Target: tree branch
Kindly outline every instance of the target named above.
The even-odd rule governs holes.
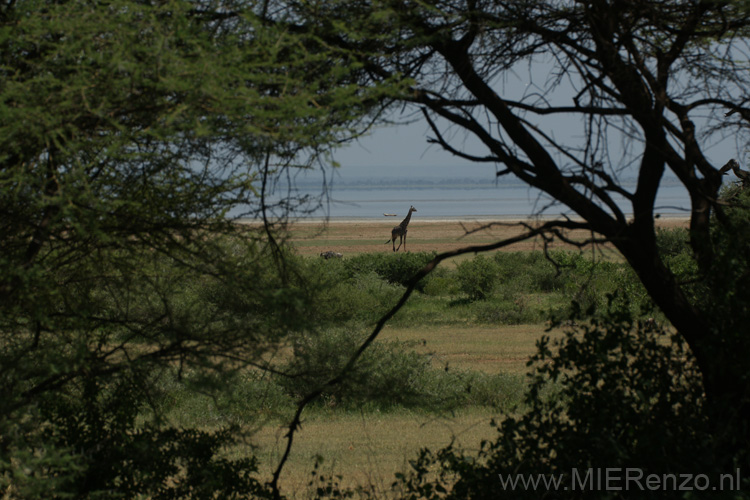
[[[275,499],[282,499],[279,488],[279,478],[290,455],[295,434],[301,427],[302,422],[301,417],[305,408],[322,394],[326,389],[340,384],[345,378],[365,351],[376,339],[385,325],[406,303],[420,281],[429,274],[443,261],[450,258],[469,253],[485,252],[501,248],[542,235],[549,232],[554,232],[561,228],[570,229],[588,229],[588,224],[567,220],[559,221],[549,221],[520,235],[487,245],[474,245],[442,253],[436,256],[412,277],[398,302],[384,315],[379,320],[373,330],[336,376],[332,378],[305,396],[298,405],[292,420],[288,426],[288,431],[286,435],[287,445],[269,484],[271,488]]]

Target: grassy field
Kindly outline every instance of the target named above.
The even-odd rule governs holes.
[[[282,484],[286,495],[304,499],[308,494],[315,462],[319,462],[318,473],[327,477],[340,476],[341,486],[371,488],[384,493],[390,489],[395,473],[408,468],[408,460],[415,458],[420,448],[427,447],[436,450],[452,442],[469,450],[477,449],[482,439],[492,439],[497,432],[490,426],[490,421],[495,415],[490,410],[470,408],[465,411],[447,415],[432,415],[403,411],[384,413],[362,412],[316,412],[305,420],[301,430],[296,437],[292,453],[282,475]],[[270,477],[286,445],[284,428],[268,426],[256,434],[253,441],[262,464],[262,472],[266,477]]]
[[[633,307],[641,307],[638,281],[608,246],[582,252],[557,244],[556,265],[540,254],[541,241],[530,240],[493,255],[467,255],[433,272],[360,360],[361,372],[349,375],[350,386],[342,394],[327,394],[306,410],[281,482],[284,494],[301,499],[311,496],[310,483],[317,462],[319,475],[340,476],[342,486],[375,488],[385,498],[397,472],[405,469],[423,446],[435,450],[452,442],[470,450],[496,434],[489,421],[498,420],[522,404],[528,361],[542,335],[561,337],[562,330],[547,331],[549,314],[566,316],[574,299],[584,308],[605,302],[607,294],[628,289]],[[284,425],[304,387],[315,387],[335,374],[384,312],[393,306],[404,291],[403,283],[435,253],[473,244],[490,243],[520,233],[520,225],[416,220],[409,226],[408,254],[394,254],[385,242],[394,223],[386,222],[297,223],[291,227],[291,241],[307,272],[326,285],[309,319],[319,325],[317,336],[301,339],[302,351],[281,351],[282,370],[298,371],[302,377],[280,380],[240,382],[237,394],[248,403],[234,411],[232,418],[240,420],[254,411],[266,416],[268,423],[257,431],[247,445],[239,446],[232,453],[258,456],[263,477],[269,480],[286,444]],[[411,384],[430,395],[424,400],[398,392],[412,390]],[[317,254],[330,250],[345,254],[343,259],[323,260]],[[260,409],[254,399],[271,395],[270,411]],[[665,228],[685,226],[683,219],[663,219]],[[328,372],[310,375],[324,364]],[[591,235],[580,233],[570,236],[582,240]]]
[[[493,438],[496,433],[489,421],[502,418],[502,413],[488,408],[469,407],[452,412],[440,413],[404,410],[386,411],[341,411],[333,407],[308,411],[301,430],[296,436],[292,454],[282,477],[286,493],[305,498],[316,460],[321,460],[320,473],[327,476],[340,475],[342,485],[352,487],[373,487],[384,493],[389,490],[395,473],[408,467],[408,460],[414,458],[422,447],[428,447],[435,450],[452,442],[469,450],[477,448],[482,440]],[[498,328],[476,327],[385,328],[380,341],[399,340],[413,345],[416,351],[430,356],[435,367],[460,371],[475,371],[514,374],[522,381],[528,357],[535,352],[535,341],[544,333],[545,325],[514,325]],[[265,426],[251,440],[261,464],[263,473],[270,477],[284,449],[286,428],[278,424]],[[561,332],[551,332],[553,338]]]
[[[529,356],[535,352],[535,343],[545,332],[545,324],[534,325],[505,325],[501,327],[473,326],[458,327],[454,326],[440,326],[428,328],[386,328],[381,335],[381,340],[397,340],[415,344],[415,351],[431,356],[433,365],[439,368],[451,367],[460,370],[475,370],[490,374],[503,373],[524,375],[527,371],[527,363]],[[546,334],[554,337],[560,335],[560,330]]]

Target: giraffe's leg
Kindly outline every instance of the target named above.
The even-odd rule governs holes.
[[[403,234],[403,242],[404,250],[406,253],[406,241],[407,231],[405,230]]]

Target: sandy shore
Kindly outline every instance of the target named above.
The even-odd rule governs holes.
[[[516,236],[527,230],[527,226],[539,224],[551,219],[521,219],[517,216],[499,217],[425,218],[419,219],[416,213],[409,224],[406,246],[407,251],[443,252],[471,245],[488,244]],[[291,223],[291,241],[301,255],[315,255],[328,250],[348,255],[366,252],[393,251],[390,237],[391,229],[401,221],[401,217],[383,217],[383,220],[371,219],[314,219],[298,220]],[[505,251],[524,251],[543,248],[544,241],[538,237],[506,247]],[[683,216],[657,218],[657,225],[662,228],[687,227],[689,219]],[[591,233],[584,231],[570,231],[566,236],[576,241],[583,241],[592,237]],[[560,242],[552,242],[552,248],[562,248],[570,246]]]

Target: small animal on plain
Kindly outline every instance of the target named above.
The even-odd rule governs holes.
[[[340,253],[331,251],[328,251],[320,253],[320,256],[327,260],[333,258],[342,258],[344,254]]]
[[[406,242],[407,228],[410,221],[411,216],[412,212],[416,212],[418,210],[412,206],[410,206],[409,212],[403,221],[399,225],[394,227],[391,234],[391,239],[384,242],[387,244],[390,240],[392,243],[394,252],[401,248],[402,243],[406,252]],[[397,249],[395,245],[395,240],[398,236],[400,239],[400,243]]]

